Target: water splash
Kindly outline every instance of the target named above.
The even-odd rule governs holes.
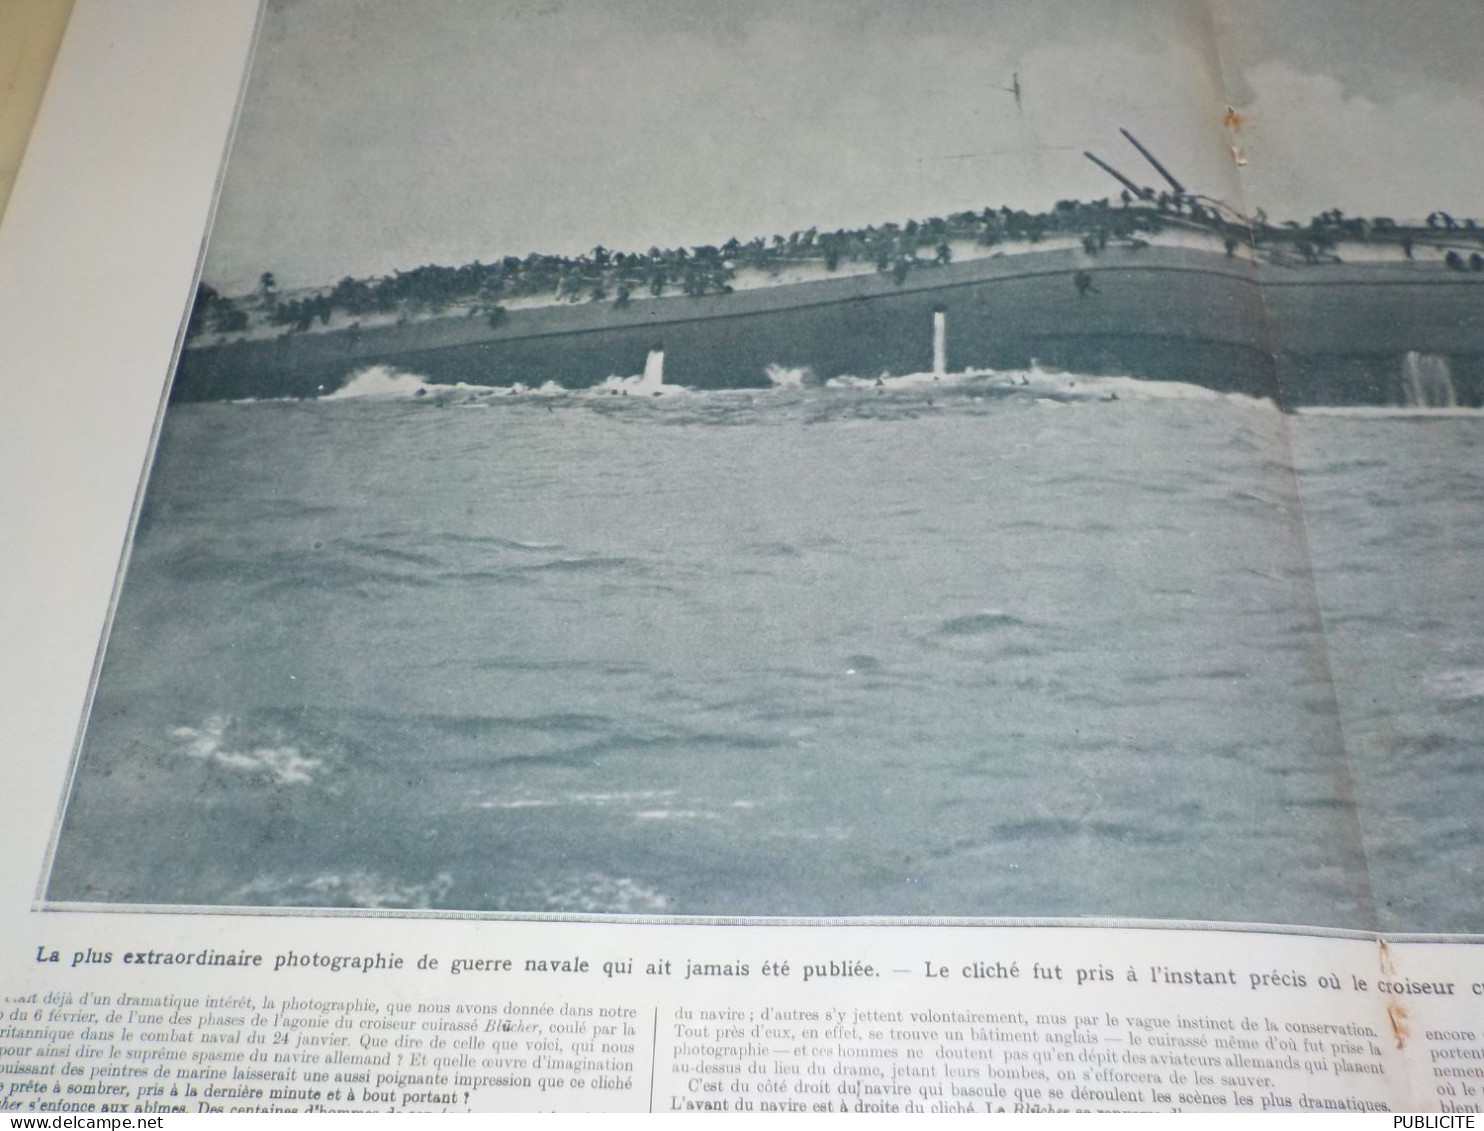
[[[319,398],[326,401],[358,399],[404,399],[426,395],[442,387],[428,383],[422,376],[381,365],[376,365],[359,370],[340,388]]]
[[[1414,351],[1407,351],[1402,364],[1402,392],[1405,407],[1422,408],[1455,408],[1458,404],[1458,397],[1447,358],[1442,355]]]
[[[588,392],[594,395],[616,395],[650,397],[657,397],[686,391],[682,386],[664,384],[664,350],[657,345],[649,351],[642,374],[628,377],[611,376]]]
[[[935,310],[933,314],[933,353],[932,372],[935,377],[941,378],[947,374],[946,347],[946,312],[941,308]]]
[[[773,388],[796,389],[818,383],[814,378],[812,370],[805,367],[787,367],[771,362],[766,369],[766,373]]]
[[[664,352],[662,348],[656,347],[648,352],[644,369],[641,384],[646,387],[652,386],[656,388],[664,384]]]

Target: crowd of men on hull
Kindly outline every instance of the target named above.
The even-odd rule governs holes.
[[[752,271],[775,277],[794,267],[815,264],[830,274],[845,264],[867,264],[902,284],[911,272],[951,263],[954,244],[970,241],[977,245],[1036,244],[1054,237],[1077,237],[1088,256],[1096,256],[1113,244],[1136,250],[1148,246],[1148,236],[1172,228],[1198,230],[1219,238],[1229,257],[1244,243],[1270,259],[1338,263],[1341,242],[1393,243],[1411,260],[1423,247],[1442,253],[1446,267],[1484,274],[1484,231],[1473,218],[1459,221],[1446,212],[1433,212],[1423,225],[1402,225],[1389,218],[1349,217],[1337,209],[1318,214],[1306,226],[1293,221],[1271,225],[1260,208],[1250,221],[1220,203],[1182,191],[1125,190],[1117,200],[1061,201],[1045,213],[994,207],[919,220],[821,232],[816,227],[767,238],[630,253],[599,246],[579,257],[535,253],[454,267],[427,265],[373,279],[344,278],[332,288],[310,295],[282,298],[272,273],[264,273],[254,294],[232,299],[203,283],[198,289],[188,334],[234,334],[263,321],[286,332],[305,331],[341,312],[352,318],[376,314],[434,313],[460,307],[497,325],[506,315],[505,302],[533,297],[568,303],[609,302],[621,309],[637,296],[730,294],[739,272]],[[1080,296],[1096,292],[1081,271],[1074,278]]]
[[[272,273],[264,273],[254,294],[232,300],[204,283],[198,293],[191,331],[227,333],[248,329],[249,309],[265,313],[271,324],[302,331],[342,310],[352,317],[403,310],[437,311],[464,304],[499,321],[503,301],[545,296],[560,302],[612,302],[621,308],[635,296],[729,294],[740,271],[779,275],[791,267],[813,263],[832,273],[845,264],[867,263],[901,282],[914,269],[945,265],[952,260],[951,241],[971,240],[987,248],[1003,243],[1038,242],[1057,235],[1077,234],[1092,251],[1116,239],[1137,247],[1148,242],[1141,237],[1161,229],[1161,210],[1114,206],[1103,200],[1091,203],[1064,201],[1048,212],[988,208],[941,217],[823,232],[816,228],[747,241],[732,238],[721,244],[622,252],[599,246],[579,257],[536,253],[455,267],[428,265],[374,279],[343,278],[332,288],[313,295],[282,299]]]

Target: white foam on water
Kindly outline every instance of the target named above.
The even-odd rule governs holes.
[[[812,371],[806,367],[787,367],[771,363],[766,368],[766,373],[774,389],[798,389],[804,387],[809,381],[812,376]]]
[[[295,906],[346,906],[366,908],[392,908],[427,909],[441,902],[455,884],[449,873],[439,873],[427,882],[409,882],[372,872],[359,871],[346,874],[327,873],[286,877],[278,876],[259,876],[234,893],[237,902],[253,902],[266,899],[273,904]]]
[[[1126,376],[1098,376],[1043,369],[1033,361],[1029,368],[1012,370],[968,369],[956,372],[919,371],[902,374],[883,373],[877,377],[837,376],[823,383],[824,389],[885,392],[953,390],[1002,394],[1022,391],[1031,398],[1054,401],[1175,400],[1221,401],[1257,408],[1275,409],[1272,400],[1235,393],[1224,393],[1186,382],[1150,380]],[[511,396],[657,397],[720,395],[738,390],[716,390],[705,394],[664,382],[662,351],[651,351],[644,373],[628,376],[613,375],[591,388],[575,392],[551,380],[535,386],[519,382],[509,386],[449,385],[429,383],[424,377],[385,366],[374,366],[356,372],[345,386],[318,399],[328,401],[359,400],[413,400],[435,395],[444,401],[452,393],[468,394],[468,404],[476,405]],[[766,371],[773,390],[798,390],[818,385],[812,369],[770,364]],[[1384,408],[1380,409],[1309,409],[1300,411],[1396,415],[1478,414],[1481,410],[1450,408]]]
[[[487,386],[469,385],[461,382],[452,388],[462,391],[468,391],[481,401],[489,399],[514,396],[533,397],[555,397],[571,395],[573,391],[552,380],[548,380],[539,385],[533,386],[519,381],[507,386]],[[429,386],[430,390],[447,390],[449,386]]]
[[[1484,699],[1484,669],[1460,669],[1435,676],[1427,682],[1427,687],[1435,698],[1453,701],[1467,701]]]
[[[643,374],[627,377],[615,375],[609,376],[606,380],[586,391],[588,396],[606,396],[623,395],[648,398],[670,396],[689,393],[691,391],[683,387],[664,383],[662,375],[647,371]]]
[[[852,375],[845,375],[829,379],[824,385],[829,389],[881,389],[893,391],[936,385],[941,388],[960,386],[983,374],[978,371],[966,371],[961,373],[947,374],[940,377],[930,372],[919,372],[897,375],[885,373],[873,378],[865,378]]]
[[[676,796],[680,791],[673,789],[645,790],[610,792],[575,792],[568,795],[568,801],[578,804],[587,804],[601,807],[613,804],[619,805],[667,800]]]
[[[556,806],[557,801],[546,799],[524,798],[526,799],[487,799],[476,803],[476,808],[495,810],[512,810],[532,808],[548,808]]]
[[[1450,419],[1484,417],[1484,408],[1474,407],[1371,406],[1304,406],[1296,410],[1298,414],[1307,416],[1346,417],[1378,419],[1424,419],[1433,418]]]
[[[1256,409],[1277,411],[1277,407],[1273,399],[1232,392],[1222,392],[1186,382],[1150,380],[1124,376],[1093,376],[1078,378],[1078,388],[1086,388],[1088,397],[1097,398],[1117,393],[1119,399],[1217,401]]]
[[[356,399],[404,399],[427,394],[452,387],[429,384],[422,376],[397,370],[388,366],[378,365],[357,371],[344,386],[320,398],[323,402]]]
[[[614,877],[594,873],[541,882],[532,894],[540,906],[563,911],[628,914],[664,912],[670,904],[667,896],[628,877]]]
[[[358,370],[343,387],[316,399],[323,401],[380,400],[398,401],[437,398],[445,404],[452,395],[462,395],[461,405],[481,407],[488,401],[511,396],[534,397],[562,397],[572,395],[572,391],[550,379],[536,386],[517,381],[509,385],[488,385],[459,382],[452,384],[432,383],[419,374],[398,370],[391,366],[378,365]],[[252,399],[231,402],[237,404],[257,403]],[[298,398],[279,398],[292,401]],[[667,392],[676,390],[667,386]]]
[[[830,379],[825,387],[834,389],[895,391],[940,389],[1002,393],[1020,392],[1041,402],[1061,406],[1070,401],[1159,400],[1221,401],[1254,408],[1276,410],[1273,400],[1236,393],[1225,393],[1187,382],[1143,379],[1125,375],[1099,376],[1043,369],[1033,361],[1029,368],[1013,370],[973,369],[941,374],[923,371],[899,375],[884,374],[875,378],[844,376]]]
[[[322,759],[305,756],[294,746],[261,746],[243,750],[229,750],[224,747],[224,738],[231,721],[227,716],[214,715],[207,718],[200,727],[179,726],[171,729],[170,736],[176,741],[180,753],[188,757],[247,775],[267,777],[276,785],[306,785],[312,783],[324,764]]]
[[[664,380],[664,352],[660,348],[649,351],[643,372],[639,375],[627,376],[611,375],[604,382],[586,391],[589,395],[606,396],[621,395],[652,398],[690,392],[682,387],[666,384]]]

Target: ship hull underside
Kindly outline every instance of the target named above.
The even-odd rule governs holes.
[[[493,328],[481,317],[444,317],[375,328],[284,335],[280,338],[186,348],[177,369],[171,397],[179,401],[316,396],[343,386],[357,371],[377,364],[417,374],[430,382],[495,386],[557,384],[576,389],[643,372],[651,350],[663,348],[665,382],[700,389],[766,387],[777,370],[803,370],[815,380],[930,371],[933,365],[934,312],[944,313],[948,371],[1030,367],[1184,382],[1300,404],[1406,404],[1405,370],[1407,354],[1436,353],[1451,367],[1458,405],[1479,405],[1484,398],[1484,278],[1351,267],[1320,268],[1259,289],[1255,269],[1243,261],[1178,248],[1111,252],[1092,261],[1065,250],[917,270],[904,284],[876,274],[693,298],[672,297],[515,310]],[[1091,276],[1086,293],[1074,283],[1077,270]]]

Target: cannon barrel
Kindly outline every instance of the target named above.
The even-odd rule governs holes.
[[[1171,186],[1178,193],[1182,195],[1186,194],[1186,189],[1148,149],[1126,128],[1120,128],[1120,132],[1129,140],[1140,153]]]
[[[1089,151],[1084,151],[1084,156],[1120,182],[1137,198],[1143,198],[1147,190],[1138,185],[1109,164]]]

